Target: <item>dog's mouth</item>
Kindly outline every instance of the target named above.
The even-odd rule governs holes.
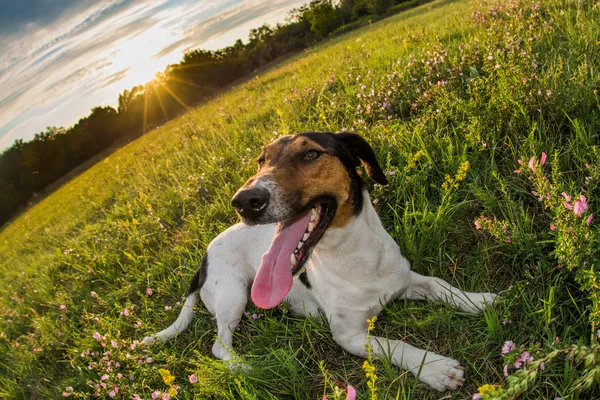
[[[272,308],[280,304],[291,289],[294,277],[298,276],[303,270],[312,250],[317,244],[333,220],[337,207],[336,202],[331,197],[322,197],[311,203],[310,207],[292,218],[284,221],[278,222],[275,235],[269,249],[263,256],[252,287],[251,294],[252,300],[258,307],[267,309]]]

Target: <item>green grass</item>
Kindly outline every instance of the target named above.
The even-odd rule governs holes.
[[[597,223],[588,226],[559,203],[539,202],[531,192],[544,178],[527,170],[528,159],[546,151],[549,163],[536,169],[550,176],[552,200],[565,191],[575,198],[585,187],[589,208],[584,217],[598,210],[600,152],[598,148],[599,115],[600,8],[589,2],[547,0],[538,8],[531,2],[445,1],[433,2],[340,37],[308,51],[150,133],[106,158],[15,219],[0,232],[0,398],[55,398],[72,386],[72,397],[90,397],[100,383],[99,398],[118,387],[116,397],[131,398],[134,392],[147,399],[155,391],[168,390],[157,369],[168,368],[179,388],[177,397],[271,399],[332,397],[330,378],[353,384],[362,400],[369,397],[361,359],[346,354],[333,341],[325,320],[293,317],[282,307],[268,312],[247,306],[258,318],[244,317],[235,336],[235,349],[251,369],[236,374],[209,355],[217,326],[201,305],[189,330],[174,341],[145,349],[133,342],[172,323],[179,311],[181,298],[210,240],[236,220],[229,198],[253,171],[261,145],[280,135],[304,131],[357,131],[373,143],[391,185],[370,188],[383,222],[417,272],[438,276],[465,290],[502,292],[502,300],[482,316],[466,316],[443,305],[399,300],[385,309],[377,322],[375,334],[395,338],[458,359],[465,366],[468,379],[463,389],[444,398],[465,399],[486,383],[506,386],[500,347],[508,339],[540,358],[561,346],[594,344],[595,320],[589,320],[598,290],[581,275],[597,264],[599,243]],[[559,356],[533,379],[519,399],[600,398],[600,391],[594,384],[580,395],[575,386],[584,373],[583,362]],[[441,396],[385,360],[376,361],[378,398],[437,399]],[[474,222],[481,214],[491,221],[481,232],[475,229]],[[513,173],[520,158],[526,162],[520,174]],[[192,386],[186,377],[195,373],[200,381]],[[465,176],[456,173],[469,161]],[[560,223],[556,231],[549,230],[549,223]]]

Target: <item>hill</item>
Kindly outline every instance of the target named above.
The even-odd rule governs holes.
[[[209,242],[237,219],[229,202],[234,191],[253,173],[261,145],[281,135],[301,131],[357,131],[372,143],[391,183],[370,189],[383,222],[417,272],[438,276],[465,290],[500,292],[503,299],[482,316],[468,316],[440,305],[405,301],[386,308],[376,323],[376,333],[456,358],[468,369],[466,387],[449,398],[466,398],[495,384],[523,399],[598,398],[598,346],[596,336],[600,303],[597,276],[600,243],[596,221],[600,173],[599,130],[600,5],[584,1],[511,1],[441,0],[398,15],[323,44],[177,118],[105,158],[7,225],[0,234],[0,398],[110,397],[145,398],[170,391],[158,370],[165,369],[174,376],[179,398],[320,398],[325,392],[332,399],[334,380],[353,384],[361,398],[370,398],[362,360],[344,353],[332,340],[325,321],[290,316],[285,307],[265,312],[250,306],[234,338],[241,357],[252,369],[232,375],[226,366],[209,356],[216,326],[201,305],[189,330],[171,343],[145,348],[136,340],[168,325],[178,314],[182,298]],[[384,359],[375,363],[377,398],[434,399],[441,397]],[[193,373],[199,380],[193,385],[187,379]]]

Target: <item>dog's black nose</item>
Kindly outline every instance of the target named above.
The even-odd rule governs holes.
[[[259,218],[267,208],[270,196],[267,190],[260,188],[253,188],[240,191],[232,198],[232,204],[240,215],[245,218],[252,220]]]

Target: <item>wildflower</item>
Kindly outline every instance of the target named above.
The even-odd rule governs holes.
[[[66,309],[66,305],[65,304],[61,304],[59,308],[61,309],[59,310],[65,310]]]
[[[170,310],[173,308],[170,306],[165,306],[164,309],[166,310]]]
[[[564,201],[563,205],[566,209],[571,210],[573,210],[573,208],[569,203],[565,202]]]
[[[71,393],[63,392],[62,391],[62,396],[65,397],[70,397]]]
[[[573,205],[573,211],[576,216],[577,217],[581,217],[583,214],[588,208],[586,197],[584,195],[580,195],[580,200],[576,200]]]
[[[152,296],[153,292],[151,288],[147,288],[146,291],[146,295],[148,296]]]
[[[485,395],[492,391],[496,389],[496,385],[486,384],[478,388],[478,392],[482,395]]]
[[[509,365],[507,365],[509,364],[505,365],[503,370],[504,372],[504,376],[507,376],[505,377],[509,376]]]
[[[472,399],[473,400],[481,400],[483,399],[483,395],[479,393],[475,393],[477,394],[473,394]]]
[[[161,396],[161,392],[157,391],[153,391],[151,395],[152,399],[156,399]]]
[[[568,202],[572,201],[571,200],[570,196],[568,195],[564,192],[561,193],[561,194],[565,199]]]
[[[592,223],[593,219],[593,213],[591,213],[587,219],[586,221],[586,225],[588,225],[588,226]]]
[[[550,225],[550,230],[552,231],[556,230],[556,226],[552,223]]]
[[[536,172],[535,163],[535,157],[531,157],[528,163],[528,167],[534,172]]]
[[[191,384],[194,384],[198,382],[198,379],[196,375],[194,374],[188,376],[188,379]]]
[[[121,314],[126,316],[126,317],[130,316],[129,310],[126,307],[123,312]]]
[[[117,348],[118,347],[118,343],[116,341],[112,340],[111,339],[111,344],[113,348]]]
[[[542,165],[544,165],[546,163],[547,155],[545,152],[542,152],[540,163]]]
[[[503,355],[507,354],[516,349],[516,345],[512,341],[508,340],[510,341],[506,341],[502,347],[501,354]]]
[[[90,293],[91,297],[96,297],[97,295],[98,294],[94,291],[91,291]]]
[[[255,321],[258,317],[259,316],[255,313],[254,314],[253,312],[252,317]]]
[[[109,397],[114,398],[116,394],[114,390],[111,390],[108,394]]]
[[[482,228],[481,224],[479,220],[475,220],[474,224],[477,230],[480,230]]]
[[[153,362],[153,359],[150,357],[149,356],[146,360],[146,364],[147,363],[149,364]]]
[[[95,332],[92,336],[95,340],[99,341],[101,338],[101,334],[100,336],[99,332]]]
[[[544,371],[545,369],[545,363],[543,362],[541,362],[539,367],[540,369],[540,370]]]
[[[106,380],[110,377],[106,374],[104,375],[99,379],[102,381]]]
[[[168,370],[164,369],[160,369],[158,370],[163,379],[163,382],[168,385],[171,385],[175,379],[175,378]]]
[[[512,322],[510,319],[505,319],[502,321],[502,325],[505,326],[513,323]]]

